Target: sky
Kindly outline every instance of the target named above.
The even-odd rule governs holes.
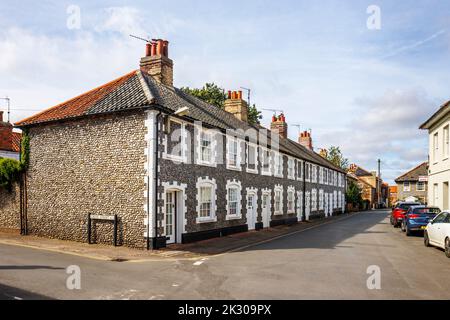
[[[132,34],[144,37],[163,38],[170,41],[169,55],[174,62],[174,84],[178,87],[201,87],[207,82],[213,82],[227,90],[236,90],[241,87],[252,88],[251,100],[258,108],[283,110],[290,125],[289,136],[296,141],[299,131],[295,125],[300,125],[302,130],[311,129],[315,149],[339,146],[351,163],[355,163],[370,171],[376,170],[378,158],[382,160],[382,178],[389,183],[406,171],[427,160],[428,135],[417,128],[442,104],[450,99],[449,83],[450,79],[450,2],[433,0],[413,1],[345,1],[334,0],[312,1],[199,1],[25,1],[0,1],[0,97],[11,97],[11,121],[15,122],[116,78],[138,68],[140,58],[144,53],[144,43],[128,36]],[[272,112],[263,110],[263,125],[269,125]],[[0,99],[0,110],[6,110],[6,103]],[[379,9],[379,14],[374,14],[373,6]]]

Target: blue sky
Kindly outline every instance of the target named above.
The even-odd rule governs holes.
[[[449,58],[450,4],[439,1],[172,1],[29,1],[1,1],[0,8],[0,96],[9,95],[12,100],[12,121],[18,120],[136,69],[145,47],[142,42],[127,37],[129,33],[146,36],[167,38],[170,42],[170,54],[175,64],[175,86],[200,86],[207,82],[214,82],[227,89],[237,89],[242,86],[252,88],[252,100],[261,108],[284,109],[289,123],[301,125],[303,129],[312,128],[315,148],[339,145],[350,160],[370,170],[375,169],[377,159],[382,158],[383,176],[388,182],[427,158],[427,134],[418,130],[418,126],[444,102],[449,99],[450,62]],[[369,5],[377,5],[381,10],[381,30],[368,30],[366,23],[369,16],[366,11]],[[67,29],[67,7],[77,4],[81,11],[81,29]],[[298,129],[291,126],[290,137],[296,140]],[[265,111],[263,124],[268,124],[271,114]]]

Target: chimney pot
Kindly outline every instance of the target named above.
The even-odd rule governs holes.
[[[141,59],[140,63],[140,67],[141,71],[151,76],[158,82],[171,87],[173,86],[173,61],[168,58],[168,48],[169,42],[165,40],[157,39],[159,40],[154,40],[150,43],[146,44],[146,56]]]
[[[147,57],[151,56],[151,50],[152,46],[151,43],[147,43],[146,46],[146,51],[145,56]]]

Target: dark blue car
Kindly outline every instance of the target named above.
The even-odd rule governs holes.
[[[411,206],[405,215],[405,219],[402,222],[402,231],[406,232],[406,236],[411,236],[413,232],[424,231],[430,220],[434,219],[434,217],[442,211],[438,207],[417,206]]]

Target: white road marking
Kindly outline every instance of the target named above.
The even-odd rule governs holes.
[[[199,266],[203,264],[207,259],[208,258],[204,258],[200,260],[195,262],[193,265],[195,266]]]

